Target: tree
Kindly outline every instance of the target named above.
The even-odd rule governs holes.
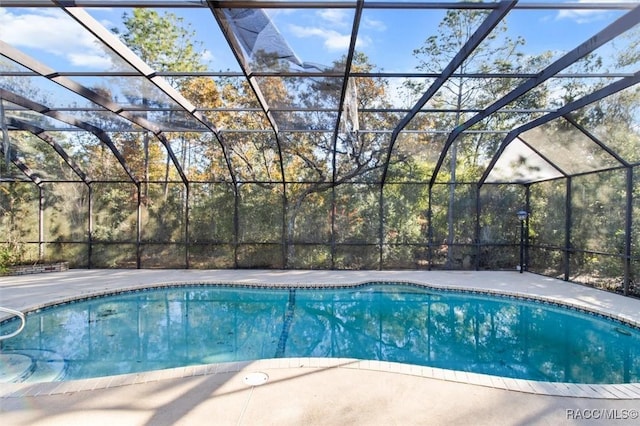
[[[458,75],[448,79],[432,100],[435,106],[456,111],[453,115],[445,113],[439,114],[434,120],[440,127],[451,131],[471,117],[463,110],[482,109],[515,87],[517,80],[512,78],[487,77],[475,78],[466,76],[471,73],[514,73],[526,70],[528,65],[537,64],[544,61],[544,56],[527,59],[518,49],[525,44],[522,38],[513,39],[506,34],[507,26],[504,22],[495,28],[475,50],[471,52],[462,64],[456,71]],[[485,19],[489,12],[480,10],[449,10],[444,18],[440,23],[436,34],[427,38],[421,47],[414,49],[413,54],[420,60],[416,68],[421,72],[440,73],[463,46]],[[456,184],[460,171],[472,179],[480,175],[480,162],[494,151],[500,140],[494,136],[488,136],[484,132],[476,135],[461,135],[458,141],[454,141],[449,150],[449,197],[447,215],[447,254],[446,267],[453,267],[452,246],[455,242],[454,215],[456,199],[460,197],[456,192]],[[479,129],[492,129],[501,130],[512,127],[513,123],[506,120],[501,123],[499,118],[491,117],[475,127]],[[517,101],[521,107],[530,107],[541,102],[538,96],[531,94]],[[415,93],[416,97],[421,96],[425,89],[424,85],[409,80],[407,87]],[[462,165],[466,170],[459,170]]]
[[[386,137],[382,135],[361,134],[356,131],[358,124],[353,122],[339,131],[335,141],[333,133],[311,133],[284,140],[284,149],[287,160],[285,173],[288,181],[299,182],[288,185],[287,240],[289,248],[288,259],[295,262],[295,241],[307,241],[325,237],[336,238],[331,227],[332,219],[343,226],[341,236],[350,239],[370,241],[377,238],[377,221],[362,220],[369,215],[376,204],[370,204],[378,198],[370,196],[368,182],[375,184],[379,179],[377,175],[384,162]],[[308,87],[295,87],[290,91],[300,97],[296,102],[309,109],[335,109],[339,103],[343,80],[332,78],[318,78],[312,80]],[[358,78],[349,81],[349,100],[357,110],[387,106],[387,81],[381,78]],[[302,127],[323,129],[335,126],[334,115],[320,112],[306,117]],[[351,72],[370,72],[374,69],[366,55],[356,51],[353,60]],[[373,114],[360,118],[359,126],[366,128],[380,128],[386,117],[378,117]],[[344,69],[345,57],[332,65],[337,70]],[[344,186],[337,194],[335,199],[323,194]],[[366,184],[352,191],[357,180]],[[336,202],[345,206],[336,209]]]
[[[119,34],[127,46],[152,68],[157,71],[202,71],[206,69],[201,59],[203,53],[197,49],[202,46],[200,42],[194,41],[195,32],[190,29],[190,25],[185,27],[181,18],[172,13],[158,14],[154,9],[138,8],[134,10],[130,16],[127,12],[123,16],[123,21],[126,31],[122,33],[118,28],[111,29],[114,33]]]
[[[158,14],[154,9],[138,8],[133,10],[132,14],[124,13],[123,18],[123,24],[126,31],[122,32],[117,28],[112,29],[135,54],[155,71],[164,72],[204,71],[206,67],[202,62],[202,52],[197,49],[202,45],[194,40],[195,32],[190,29],[190,25],[185,27],[182,19],[171,13]],[[136,82],[123,89],[125,95],[132,104],[142,104],[145,108],[153,106],[161,106],[158,100],[154,99],[154,88],[146,81]],[[150,176],[149,165],[152,160],[149,150],[149,134],[145,133],[142,140],[144,159],[144,180],[147,181],[151,178],[163,178],[160,176]],[[182,90],[184,86],[190,84],[188,79],[183,78],[165,77],[176,89]],[[167,155],[164,177],[167,178],[169,174],[170,160]],[[112,83],[120,84],[127,79],[118,79]],[[172,117],[167,118],[170,122]]]
[[[143,183],[142,206],[146,208],[141,216],[145,223],[143,238],[149,241],[182,241],[185,237],[184,230],[185,194],[186,188],[182,185],[172,185],[168,181],[178,179],[177,168],[186,166],[192,135],[166,135],[169,141],[164,148],[160,142],[153,143],[152,135],[145,131],[142,135],[130,133],[126,136],[123,152],[126,160],[139,170]],[[143,61],[157,72],[173,72],[204,71],[206,67],[202,60],[201,43],[194,41],[195,32],[179,17],[172,13],[160,14],[153,9],[137,8],[131,14],[125,13],[123,17],[123,30],[115,28],[113,32],[119,35],[123,42]],[[132,105],[141,105],[146,109],[157,107],[173,106],[164,104],[164,98],[155,97],[156,88],[146,80],[137,80],[130,82],[126,79],[119,79],[112,82],[117,85],[127,84],[120,90]],[[193,95],[199,83],[188,78],[164,77],[176,89]],[[147,112],[146,118],[151,121],[165,120],[172,122],[178,119],[174,111],[164,112]],[[167,150],[177,148],[182,160],[173,167]],[[164,182],[160,193],[160,186],[149,181],[159,181]]]

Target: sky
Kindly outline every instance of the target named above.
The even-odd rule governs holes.
[[[82,71],[103,70],[111,63],[96,46],[91,35],[58,9],[34,8],[0,8],[0,39],[32,56],[37,57],[54,69],[64,71]],[[364,52],[378,69],[387,72],[415,72],[416,60],[412,50],[420,47],[426,38],[437,33],[437,27],[445,12],[441,10],[387,10],[365,9],[362,17],[357,45],[358,50]],[[353,9],[316,9],[280,10],[268,9],[267,14],[301,61],[329,65],[347,53],[353,21]],[[506,17],[511,37],[523,36],[527,41],[524,49],[527,54],[534,55],[546,50],[563,52],[583,42],[623,13],[619,11],[514,10]],[[204,44],[203,56],[212,71],[230,70],[241,71],[235,59],[210,12],[204,9],[174,9],[170,11],[184,18],[196,32],[196,38]],[[123,8],[89,8],[88,12],[107,28],[121,27]]]

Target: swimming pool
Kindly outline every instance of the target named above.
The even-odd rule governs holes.
[[[439,290],[410,284],[372,283],[341,288],[257,288],[217,285],[193,285],[134,291],[59,305],[28,314],[26,327],[19,336],[2,342],[2,353],[12,366],[3,370],[3,381],[43,381],[66,380],[154,370],[189,365],[283,357],[331,357],[392,361],[530,380],[577,383],[627,383],[640,381],[640,331],[634,327],[590,314],[525,300],[492,296],[466,291]],[[2,324],[2,333],[9,332],[15,323]]]

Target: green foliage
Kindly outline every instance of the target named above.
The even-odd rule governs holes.
[[[7,273],[10,266],[16,265],[21,263],[23,258],[24,250],[20,244],[15,242],[13,243],[4,243],[0,244],[0,275]]]
[[[32,183],[13,182],[15,183],[0,183],[0,233],[3,237],[0,243],[0,272],[4,273],[9,266],[37,260],[31,258],[31,254],[25,242],[37,234],[37,216],[33,214],[37,209],[37,191]]]
[[[123,23],[126,30],[121,36],[124,42],[144,61],[157,71],[202,71],[207,68],[201,63],[201,53],[198,49],[202,43],[193,41],[195,33],[189,26],[185,26],[183,19],[172,13],[165,13],[161,15],[153,9],[137,8],[131,14],[125,13],[123,17]],[[113,30],[116,34],[120,33],[120,29],[114,28]]]
[[[136,201],[135,199],[136,189],[134,185],[118,184],[113,183],[105,184],[96,184],[92,184],[93,192],[93,216],[94,224],[92,238],[96,241],[117,241],[121,240],[128,241],[135,240]]]

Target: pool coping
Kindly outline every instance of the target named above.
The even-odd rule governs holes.
[[[291,368],[321,369],[334,368],[346,368],[368,371],[376,371],[408,375],[532,394],[565,397],[622,400],[640,400],[640,383],[612,384],[579,384],[559,382],[545,382],[510,378],[498,376],[393,362],[342,358],[304,358],[294,357],[190,366],[96,378],[56,382],[22,383],[3,383],[0,393],[0,398],[52,395],[109,388],[197,376],[246,372],[264,369]],[[219,285],[258,288],[270,287],[285,288],[351,288],[368,284],[399,283],[449,291],[501,296],[533,301],[540,301],[559,306],[577,309],[591,314],[600,315],[629,324],[640,329],[640,320],[605,308],[596,309],[578,300],[561,300],[557,297],[550,297],[529,292],[490,289],[483,287],[435,284],[431,281],[386,278],[382,279],[373,278],[349,282],[315,283],[269,282],[248,282],[241,280],[213,280],[194,279],[130,285],[107,290],[99,290],[38,304],[22,311],[27,312],[36,311],[50,306],[103,296],[145,289],[193,285]]]
[[[0,398],[17,398],[64,394],[155,382],[159,381],[211,375],[235,373],[248,373],[262,370],[283,369],[320,369],[343,368],[367,371],[374,371],[415,376],[425,378],[487,387],[517,392],[550,396],[598,399],[629,400],[640,400],[640,383],[616,384],[578,384],[555,382],[543,382],[508,378],[483,374],[393,362],[344,358],[329,358],[297,357],[295,358],[279,358],[189,366],[96,378],[57,382],[23,383],[4,383],[0,392]]]

